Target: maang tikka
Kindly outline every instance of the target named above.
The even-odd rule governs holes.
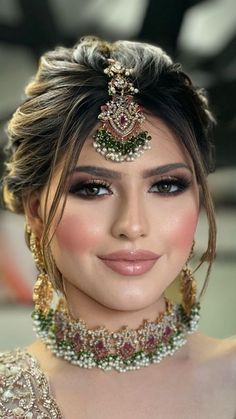
[[[125,67],[119,62],[112,59],[108,59],[109,66],[105,68],[104,72],[110,79],[108,86],[108,92],[112,99],[105,104],[101,106],[101,112],[97,118],[102,122],[102,126],[98,129],[93,137],[93,145],[97,151],[106,158],[116,162],[131,161],[142,155],[143,151],[151,148],[149,144],[151,137],[147,131],[141,131],[141,125],[146,119],[139,105],[134,100],[134,94],[138,93],[138,89],[134,87],[131,77],[134,70]]]

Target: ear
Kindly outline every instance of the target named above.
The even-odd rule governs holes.
[[[26,218],[26,222],[30,225],[32,231],[39,240],[41,239],[43,232],[44,227],[42,206],[42,201],[40,192],[36,191],[30,193],[24,201],[24,206]]]

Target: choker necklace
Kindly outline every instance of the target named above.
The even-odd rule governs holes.
[[[155,321],[144,320],[142,325],[137,329],[129,329],[126,325],[116,332],[110,332],[104,327],[99,327],[92,329],[88,329],[85,322],[79,319],[75,320],[71,319],[64,299],[60,299],[56,309],[51,308],[46,314],[39,310],[34,310],[32,315],[37,336],[45,342],[47,347],[58,357],[60,357],[71,363],[84,368],[90,368],[97,367],[105,371],[114,369],[120,372],[139,369],[147,366],[153,363],[159,363],[164,357],[174,355],[176,351],[186,343],[186,335],[198,329],[200,305],[198,302],[193,305],[189,316],[184,310],[181,304],[173,304],[165,297],[166,308],[165,312],[161,313]]]

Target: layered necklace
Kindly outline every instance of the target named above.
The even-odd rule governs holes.
[[[80,319],[75,320],[71,318],[66,306],[65,302],[62,298],[55,309],[52,308],[46,313],[39,310],[35,310],[32,315],[37,336],[45,342],[47,347],[57,356],[71,363],[84,368],[91,368],[96,367],[105,371],[114,369],[120,372],[139,369],[147,366],[153,363],[158,363],[167,356],[174,355],[176,351],[186,343],[187,334],[191,333],[197,329],[199,321],[199,317],[200,306],[198,302],[194,304],[188,316],[180,304],[173,304],[165,297],[166,310],[159,315],[155,321],[144,320],[142,325],[136,329],[130,329],[125,325],[117,331],[111,333],[104,327],[100,327],[89,329],[84,321]]]

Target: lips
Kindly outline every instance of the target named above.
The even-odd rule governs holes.
[[[127,251],[123,250],[116,252],[105,255],[99,257],[103,263],[114,271],[120,274],[125,275],[131,276],[140,275],[150,270],[159,258],[160,256],[156,253],[145,250]]]

